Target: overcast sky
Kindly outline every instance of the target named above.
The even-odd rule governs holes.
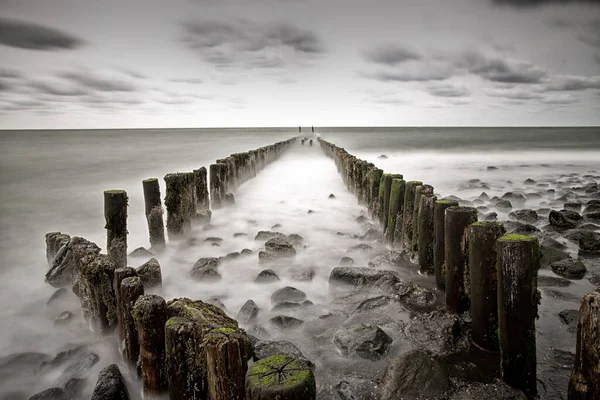
[[[500,0],[63,0],[0,0],[0,129],[261,126],[361,126],[600,125],[600,1]]]

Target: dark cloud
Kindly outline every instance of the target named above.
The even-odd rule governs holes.
[[[188,22],[183,25],[184,31],[184,42],[191,48],[196,51],[209,63],[222,68],[241,67],[263,69],[281,68],[298,58],[315,56],[325,50],[321,40],[315,33],[301,29],[292,24],[287,23],[271,24],[258,24],[251,21],[238,19],[231,21],[214,21]]]
[[[13,86],[4,81],[0,80],[0,92],[3,91],[7,91],[11,89],[12,87]]]
[[[374,79],[385,82],[415,82],[438,81],[444,80],[452,77],[455,73],[454,69],[450,66],[446,65],[424,64],[414,64],[409,66],[404,66],[401,68],[385,70],[373,73],[363,73],[362,75],[368,78]]]
[[[577,91],[589,89],[600,89],[600,76],[576,76],[569,75],[565,76],[558,76],[554,77],[540,88],[540,91],[544,92],[561,91]]]
[[[534,84],[543,82],[547,76],[546,70],[527,61],[496,57],[489,57],[480,52],[474,51],[469,51],[462,56],[457,62],[457,66],[466,68],[467,71],[489,81],[505,83]]]
[[[4,18],[0,18],[0,43],[8,46],[25,49],[38,50],[73,49],[81,46],[84,42],[80,38],[65,32],[52,28],[33,23]]]
[[[518,88],[500,89],[489,89],[485,90],[486,94],[492,97],[496,97],[514,100],[539,100],[543,99],[543,95],[532,90],[516,87]]]
[[[11,78],[15,79],[20,78],[23,76],[17,71],[12,69],[0,68],[0,78]]]
[[[98,75],[90,71],[77,71],[75,72],[70,72],[62,73],[61,76],[62,77],[81,86],[81,87],[100,91],[111,92],[132,92],[136,90],[136,85],[128,81],[113,77],[107,77]]]
[[[524,7],[533,7],[545,5],[560,4],[569,4],[580,3],[599,4],[598,0],[492,0],[493,4],[505,6]]]
[[[197,84],[202,84],[203,82],[203,80],[199,78],[174,78],[169,80],[172,82],[177,83]]]
[[[420,60],[422,57],[417,51],[407,46],[395,44],[386,44],[369,50],[365,52],[364,57],[369,61],[378,64],[393,66],[401,63],[413,60]]]
[[[428,93],[433,96],[440,97],[447,97],[451,98],[466,97],[470,95],[471,93],[470,89],[464,84],[459,85],[440,83],[441,84],[432,85],[427,88]]]

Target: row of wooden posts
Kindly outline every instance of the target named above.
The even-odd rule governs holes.
[[[386,173],[373,164],[355,157],[342,148],[319,138],[320,144],[325,153],[333,158],[348,189],[357,196],[358,202],[368,208],[372,218],[380,222],[386,242],[391,248],[403,250],[418,262],[421,273],[434,275],[437,288],[444,291],[447,309],[458,314],[470,311],[472,318],[472,339],[477,346],[491,352],[500,352],[500,368],[503,380],[508,384],[521,390],[530,397],[537,393],[536,363],[536,332],[535,327],[541,296],[537,288],[537,273],[540,266],[540,249],[537,237],[507,234],[501,222],[478,222],[477,208],[459,206],[458,201],[435,198],[433,187],[420,181],[405,181],[401,174]],[[600,293],[585,295],[581,308],[578,330],[576,360],[569,387],[569,399],[600,399]]]
[[[107,255],[99,254],[98,247],[91,243],[92,252],[72,250],[72,256],[79,268],[73,275],[73,287],[81,302],[84,314],[95,332],[103,336],[118,332],[119,343],[124,359],[134,374],[141,378],[145,398],[151,398],[168,394],[171,399],[202,399],[221,400],[246,399],[246,392],[257,389],[253,387],[245,388],[249,362],[253,355],[252,345],[249,338],[234,319],[230,318],[219,308],[213,305],[184,298],[166,302],[160,295],[148,294],[139,271],[127,265],[127,218],[128,196],[125,190],[106,190],[104,194],[104,207],[107,235]],[[204,167],[189,173],[174,173],[165,176],[166,189],[167,231],[170,239],[177,239],[189,232],[193,219],[210,219],[209,207],[216,208],[222,206],[234,190],[280,156],[296,139],[291,139],[244,153],[234,154],[210,166],[210,194],[208,190],[207,171]],[[150,237],[151,250],[160,251],[165,247],[163,216],[158,178],[143,180],[145,208]],[[59,251],[56,247],[66,245],[72,238],[64,234],[47,234],[48,261],[52,263]],[[308,367],[302,366],[302,373],[307,374]]]

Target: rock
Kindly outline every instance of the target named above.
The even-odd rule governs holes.
[[[370,245],[369,245],[362,243],[360,243],[349,248],[347,252],[351,253],[354,252],[367,252],[373,249],[372,248]]]
[[[259,264],[263,264],[272,262],[276,260],[276,257],[265,251],[259,251],[258,256],[259,260]]]
[[[137,274],[141,281],[145,290],[153,288],[162,286],[162,276],[160,264],[156,258],[151,258],[151,259],[136,269]]]
[[[205,303],[213,305],[226,312],[228,310],[227,309],[224,303],[217,297],[211,297],[205,301]]]
[[[513,192],[506,192],[501,198],[505,200],[508,200],[511,204],[515,204],[520,207],[524,205],[526,201],[526,199],[522,194]]]
[[[60,314],[60,316],[55,319],[53,323],[54,326],[60,326],[68,324],[72,319],[73,318],[73,314],[72,313],[68,311],[64,311],[64,312]]]
[[[590,283],[596,286],[600,286],[600,273],[594,273],[589,279]]]
[[[495,204],[495,208],[496,208],[501,211],[509,211],[512,209],[512,205],[510,201],[506,200],[500,200]]]
[[[593,200],[589,202],[588,202],[583,212],[584,215],[592,213],[595,213],[600,212],[600,204],[597,203],[597,201],[598,200]],[[592,203],[592,202],[596,202],[596,203]]]
[[[372,241],[377,240],[382,238],[382,234],[379,230],[374,228],[369,228],[365,233],[365,234],[360,237],[363,240]]]
[[[23,353],[17,353],[1,357],[0,358],[0,384],[4,384],[6,382],[10,382],[12,379],[19,378],[32,374],[42,363],[47,362],[52,358],[48,355],[43,353],[29,352],[25,352]]]
[[[271,296],[271,303],[276,304],[288,301],[289,302],[300,302],[306,299],[306,294],[298,289],[288,286],[275,291]]]
[[[50,232],[45,235],[46,245],[46,255],[48,263],[51,266],[54,259],[60,248],[67,244],[71,238],[70,235],[59,232]]]
[[[556,277],[543,275],[538,275],[538,287],[566,287],[570,286],[571,282],[568,280],[560,277]]]
[[[302,308],[303,305],[301,303],[284,301],[284,302],[279,303],[272,307],[270,311],[275,311],[290,310]]]
[[[442,311],[435,311],[419,315],[411,320],[405,329],[405,333],[409,340],[414,343],[420,348],[436,354],[450,354],[468,350],[470,345],[469,341],[466,339],[468,335],[463,330],[460,318],[458,316],[444,310]]]
[[[288,316],[279,315],[269,319],[269,323],[278,329],[283,330],[293,330],[298,328],[304,324],[304,321],[300,319]]]
[[[569,202],[564,204],[564,209],[576,212],[581,212],[581,210],[583,206],[583,204],[579,202]]]
[[[567,246],[560,242],[552,238],[548,237],[547,237],[542,240],[540,245],[546,247],[548,247],[556,249],[563,250],[567,249]]]
[[[87,384],[87,379],[79,378],[72,378],[63,385],[63,388],[67,395],[71,400],[83,398],[83,394],[86,388]]]
[[[329,285],[348,286],[357,288],[361,287],[365,287],[383,289],[392,289],[399,281],[399,279],[393,271],[379,270],[375,270],[370,268],[348,267],[337,267],[332,270],[329,279]]]
[[[287,239],[292,245],[297,246],[301,245],[304,241],[304,238],[301,236],[297,234],[291,234],[287,236]]]
[[[577,222],[566,217],[563,213],[552,210],[549,215],[549,219],[550,225],[556,228],[561,229],[572,229],[577,226]]]
[[[578,213],[574,211],[564,209],[559,211],[563,216],[571,220],[575,221],[579,221],[583,219],[583,217]]]
[[[60,288],[55,291],[51,296],[46,303],[47,307],[51,306],[59,302],[64,299],[68,296],[68,292],[66,288]]]
[[[354,261],[352,258],[348,257],[342,257],[339,264],[342,267],[350,267],[354,265]]]
[[[245,325],[249,325],[255,322],[257,318],[260,309],[257,305],[253,300],[248,300],[242,307],[237,314],[236,318],[240,323]]]
[[[541,260],[541,266],[546,267],[554,262],[559,261],[565,259],[570,259],[571,257],[567,252],[556,248],[543,246],[540,246]]]
[[[129,400],[129,394],[125,382],[117,365],[115,364],[111,364],[103,369],[100,373],[92,395],[91,400]]]
[[[255,279],[256,284],[257,283],[270,283],[275,282],[281,280],[278,276],[273,270],[269,269],[266,269],[261,271]]]
[[[248,249],[243,249],[240,254],[243,255],[251,255],[253,253],[252,250]]]
[[[385,159],[389,158],[385,155],[383,154],[377,157],[379,159]]]
[[[517,222],[513,229],[509,229],[509,233],[524,235],[531,235],[541,231],[540,230],[540,229],[530,224],[524,224]]]
[[[435,304],[435,295],[429,290],[413,282],[405,282],[401,281],[395,285],[394,290],[398,296],[400,301],[407,307],[412,310],[421,312],[430,311],[429,309]]]
[[[526,185],[535,185],[537,182],[534,180],[529,178],[524,181],[525,186]]]
[[[585,215],[586,219],[588,219],[596,221],[600,220],[600,212],[590,212],[586,214]]]
[[[219,243],[223,242],[223,239],[218,237],[209,237],[205,239],[204,242],[215,243]]]
[[[138,257],[142,258],[154,257],[154,254],[152,253],[148,250],[143,247],[138,247],[130,253],[129,253],[128,257]]]
[[[287,237],[283,233],[270,231],[259,231],[255,237],[255,240],[261,241],[265,241],[278,237],[283,238]]]
[[[357,223],[362,224],[366,222],[368,222],[368,218],[363,215],[359,215],[355,220]]]
[[[534,223],[538,221],[538,216],[537,212],[531,209],[525,209],[521,210],[517,210],[510,213],[508,214],[509,218],[513,218],[517,220],[517,221],[529,223]]]
[[[600,252],[600,234],[592,231],[582,231],[579,240],[579,246],[580,250],[587,252]]]
[[[578,310],[568,309],[569,310],[564,310],[559,313],[558,315],[562,323],[568,326],[570,332],[575,332],[577,328],[577,324],[579,317],[579,312]]]
[[[581,261],[570,259],[563,259],[563,260],[552,262],[550,266],[554,273],[560,276],[570,279],[582,279],[587,271],[586,267]]]
[[[493,383],[483,383],[475,382],[459,389],[448,400],[481,400],[485,399],[492,400],[527,400],[527,396],[521,391],[511,387],[505,383],[499,380],[498,380]]]
[[[231,252],[233,253],[229,253],[225,256],[221,258],[224,261],[229,261],[234,260],[240,257],[241,255],[241,253],[237,252]]]
[[[211,258],[200,258],[194,265],[191,271],[190,276],[194,279],[200,281],[216,281],[221,279],[221,277],[217,270],[220,263],[219,259],[213,257]]]
[[[330,199],[334,199],[337,197],[333,194],[331,194],[327,197]]]
[[[233,234],[233,238],[243,237],[247,237],[248,235],[245,233],[238,232]]]
[[[280,237],[276,237],[269,240],[265,243],[266,252],[272,256],[276,258],[284,258],[295,257],[296,251],[291,243],[286,239]]]
[[[484,221],[493,221],[491,222],[497,221],[498,214],[496,212],[492,212],[484,216]]]
[[[378,360],[384,357],[389,347],[392,342],[392,338],[376,325],[363,324],[359,326],[345,330],[339,330],[334,336],[333,341],[336,346],[344,356],[351,356],[355,353],[362,358],[370,360]]]
[[[233,193],[226,193],[223,199],[223,204],[226,205],[230,206],[234,204],[235,204],[235,197]]]
[[[212,245],[210,246],[216,247],[220,247],[222,246],[218,243],[214,242],[210,244]]]
[[[28,399],[30,400],[69,400],[64,390],[60,388],[51,388],[38,393]]]
[[[309,209],[307,213],[307,214],[311,214],[315,213],[315,211],[311,209]]]
[[[299,269],[292,269],[291,273],[292,271],[291,279],[297,281],[312,281],[315,275],[315,273],[314,269],[310,268],[301,268]]]
[[[52,264],[45,277],[47,283],[57,288],[72,285],[79,273],[82,265],[82,260],[87,257],[94,257],[100,253],[100,248],[94,243],[80,237],[75,236],[69,239],[67,243],[60,248],[53,259]]]
[[[414,350],[403,354],[391,361],[387,368],[383,378],[383,384],[381,400],[393,400],[404,399],[408,400],[427,399],[433,399],[442,396],[451,390],[450,381],[440,362],[422,350]]]
[[[277,223],[273,225],[272,224],[271,229],[276,229],[281,227],[282,225],[278,223]]]
[[[489,196],[486,192],[482,192],[478,198],[478,199],[483,201],[487,201],[491,198]]]
[[[195,216],[195,220],[198,224],[206,226],[208,226],[210,223],[212,215],[212,211],[207,209],[202,209],[204,210],[197,210]]]
[[[498,170],[498,167],[492,166],[488,166],[487,169],[489,171],[494,170]]]

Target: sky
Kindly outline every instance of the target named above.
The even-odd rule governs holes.
[[[359,126],[600,126],[600,0],[168,0],[0,0],[0,129],[65,129],[206,127]]]

